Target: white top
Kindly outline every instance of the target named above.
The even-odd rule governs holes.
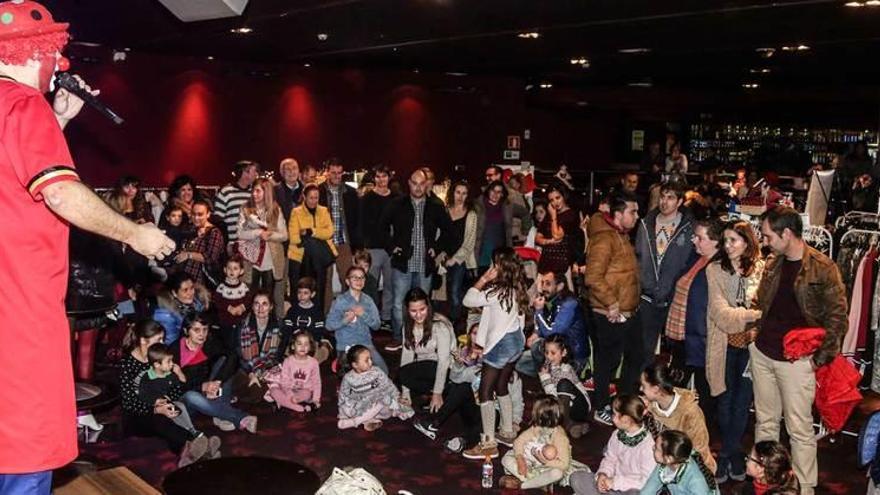
[[[476,344],[482,347],[484,354],[488,353],[507,333],[518,332],[522,334],[524,326],[524,315],[519,314],[518,304],[514,301],[510,312],[504,310],[496,294],[488,295],[488,288],[481,291],[472,286],[466,294],[462,303],[467,308],[482,308],[479,326],[475,339]]]

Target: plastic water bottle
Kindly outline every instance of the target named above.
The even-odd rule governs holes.
[[[491,457],[487,454],[482,465],[481,485],[483,489],[488,489],[493,487],[493,465]]]

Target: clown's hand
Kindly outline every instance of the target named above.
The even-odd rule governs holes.
[[[84,105],[84,101],[79,97],[63,88],[59,88],[56,93],[53,104],[53,110],[60,125],[63,129],[69,121],[76,117]],[[93,90],[84,82],[80,76],[75,75],[74,78],[79,82],[80,86],[93,95],[96,96],[100,94],[100,90]]]

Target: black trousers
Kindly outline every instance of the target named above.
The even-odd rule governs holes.
[[[482,428],[480,412],[470,383],[456,383],[448,382],[444,391],[444,404],[432,418],[435,424],[439,426],[443,424],[456,413],[458,413],[464,427],[463,437],[465,438],[465,444],[469,447],[476,445],[479,441]]]
[[[433,389],[437,367],[437,362],[432,360],[426,360],[422,361],[414,361],[400,368],[398,373],[399,381],[401,385],[408,388],[413,395],[419,395],[433,393]]]
[[[566,400],[570,401],[570,406],[569,415],[571,420],[578,422],[585,422],[589,420],[589,415],[590,411],[588,401],[570,380],[566,379],[561,379],[556,388],[558,397],[562,400]]]
[[[123,429],[126,436],[151,437],[158,437],[164,439],[168,445],[169,449],[176,454],[180,454],[186,442],[193,438],[192,434],[188,431],[174,423],[173,421],[165,416],[157,414],[151,414],[147,415],[124,415],[123,420]]]
[[[654,306],[642,300],[639,310],[643,342],[644,360],[644,368],[655,363],[655,351],[657,347],[658,340],[664,332],[669,310],[669,306]]]
[[[623,323],[615,323],[609,322],[606,316],[595,312],[591,312],[592,330],[591,338],[593,343],[595,396],[594,407],[600,409],[610,404],[608,388],[613,374],[623,359],[623,369],[621,379],[618,385],[618,391],[626,393],[635,393],[638,389],[640,374],[643,368],[644,359],[642,329],[638,312]]]

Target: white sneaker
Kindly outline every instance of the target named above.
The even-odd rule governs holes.
[[[257,431],[257,417],[250,415],[242,419],[240,423],[240,428],[246,430],[254,435]]]
[[[214,425],[222,431],[233,431],[237,428],[232,422],[215,417],[213,420]]]

